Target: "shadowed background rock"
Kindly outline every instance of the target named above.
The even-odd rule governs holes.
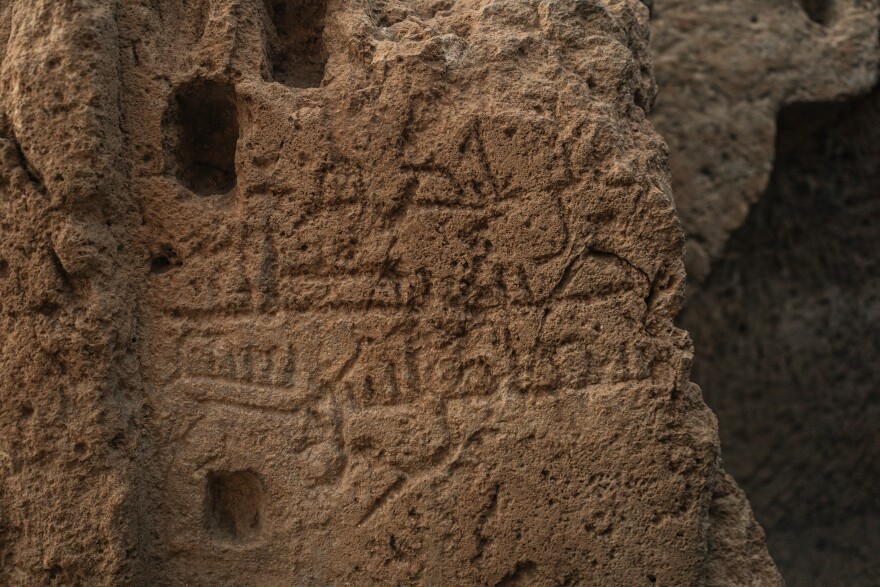
[[[880,585],[880,482],[878,430],[880,397],[877,261],[880,257],[880,146],[877,83],[879,5],[872,1],[837,0],[702,2],[654,1],[651,38],[661,93],[652,119],[670,143],[675,200],[688,236],[689,295],[679,323],[693,335],[696,348],[694,375],[719,419],[725,465],[744,487],[767,534],[770,551],[790,585]]]
[[[682,299],[684,238],[672,204],[664,142],[644,118],[656,92],[647,51],[648,8],[633,0],[212,1],[8,0],[1,2],[0,211],[0,352],[0,582],[12,585],[320,585],[333,584],[516,585],[775,585],[781,583],[743,495],[721,469],[715,420],[688,379],[692,352],[686,334],[672,325]]]

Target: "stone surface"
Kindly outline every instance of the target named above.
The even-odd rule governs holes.
[[[682,2],[658,0],[653,3],[652,40],[660,93],[653,120],[670,143],[675,201],[688,234],[688,299],[679,323],[693,335],[696,348],[694,376],[719,419],[725,465],[750,496],[759,522],[766,528],[771,553],[790,585],[873,585],[880,584],[878,474],[878,382],[877,293],[880,211],[875,202],[878,191],[878,91],[867,94],[877,78],[879,9],[877,2]]]
[[[877,79],[880,50],[878,46],[878,7],[876,0],[739,0],[727,2],[680,0],[654,0],[652,7],[652,48],[660,91],[652,120],[669,144],[673,186],[677,209],[688,237],[686,262],[689,278],[695,284],[709,276],[712,263],[720,257],[731,234],[744,223],[751,207],[766,190],[773,166],[777,115],[784,106],[795,103],[837,100],[867,92]]]
[[[743,495],[721,469],[715,420],[688,379],[691,351],[686,334],[672,325],[683,295],[683,235],[672,204],[664,143],[644,118],[655,91],[647,50],[648,11],[641,2],[613,0],[486,0],[386,2],[0,0],[0,166],[0,317],[3,335],[0,357],[0,582],[12,585],[322,585],[329,584],[716,585],[781,583]]]
[[[880,293],[880,89],[845,103],[799,105],[785,110],[780,120],[776,164],[769,188],[729,245],[704,286],[693,293],[680,322],[692,333],[698,350],[693,377],[707,390],[707,401],[719,415],[725,464],[746,490],[767,533],[771,552],[790,585],[880,585],[880,503],[876,489],[880,481],[880,389]]]

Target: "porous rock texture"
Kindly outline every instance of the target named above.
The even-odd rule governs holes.
[[[720,257],[731,234],[743,224],[751,208],[765,191],[773,168],[777,115],[788,104],[837,100],[868,92],[877,78],[880,53],[878,46],[878,0],[736,0],[730,1],[652,0],[652,51],[660,90],[652,120],[669,145],[675,203],[687,236],[686,261],[689,280],[696,285],[708,276],[713,262]]]
[[[725,465],[747,493],[767,534],[771,554],[790,585],[880,585],[880,526],[878,416],[880,393],[878,306],[880,242],[878,89],[871,90],[878,73],[880,5],[867,1],[686,2],[655,0],[652,15],[653,45],[660,95],[652,119],[670,143],[675,201],[688,234],[688,296],[679,322],[695,341],[694,377],[719,419]]]
[[[691,350],[686,334],[672,325],[683,295],[683,237],[671,200],[664,143],[644,118],[655,91],[647,51],[647,7],[633,0],[285,1],[236,0],[4,0],[0,2],[0,229],[0,387],[0,583],[12,585],[560,585],[772,585],[781,583],[744,496],[720,468],[715,419],[688,378]]]
[[[767,534],[771,552],[790,585],[880,585],[880,443],[880,360],[880,89],[870,94],[847,102],[799,105],[785,110],[780,120],[776,162],[769,189],[752,211],[744,227],[737,231],[704,286],[693,293],[682,316],[702,356],[695,361],[694,378],[707,389],[707,400],[720,417],[724,463],[744,487]]]

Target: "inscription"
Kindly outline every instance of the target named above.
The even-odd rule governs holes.
[[[296,356],[292,344],[288,343],[281,346],[272,344],[246,343],[242,344],[233,337],[199,335],[185,338],[180,353],[187,377],[202,378],[212,378],[259,385],[287,387],[294,385],[296,373]]]

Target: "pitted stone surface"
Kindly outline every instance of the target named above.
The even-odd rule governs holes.
[[[880,5],[872,1],[687,2],[653,1],[652,42],[661,92],[652,119],[670,143],[675,200],[687,233],[688,301],[679,323],[693,335],[696,347],[694,375],[719,419],[725,465],[745,490],[767,532],[770,552],[792,585],[872,585],[880,582],[878,547],[877,454],[877,278],[878,222],[877,191],[878,91],[875,85],[880,54],[877,29]]]
[[[647,9],[641,2],[616,0],[331,2],[175,1],[0,2],[9,25],[2,72],[2,228],[3,404],[1,578],[12,584],[274,585],[278,584],[713,585],[780,582],[746,501],[720,467],[715,421],[688,377],[691,351],[685,334],[671,325],[683,295],[683,237],[671,200],[664,143],[644,118],[656,91],[647,54]]]
[[[677,209],[688,237],[686,260],[688,275],[695,284],[705,280],[733,232],[744,224],[749,211],[765,191],[773,168],[777,115],[785,106],[796,103],[839,100],[867,92],[874,85],[880,63],[878,28],[880,8],[876,0],[740,0],[733,2],[696,2],[685,0],[656,0],[652,1],[652,49],[660,91],[652,120],[669,144],[673,189]]]
[[[846,102],[802,105],[786,110],[780,119],[776,166],[767,192],[756,205],[744,227],[733,236],[724,255],[704,285],[692,294],[681,320],[693,336],[698,350],[693,377],[706,389],[707,400],[719,416],[725,463],[748,493],[760,522],[766,527],[770,549],[787,580],[793,585],[826,584],[869,585],[880,582],[880,507],[875,490],[880,479],[880,444],[877,437],[880,334],[878,303],[880,287],[880,206],[877,199],[880,183],[877,162],[880,157],[880,89]]]

